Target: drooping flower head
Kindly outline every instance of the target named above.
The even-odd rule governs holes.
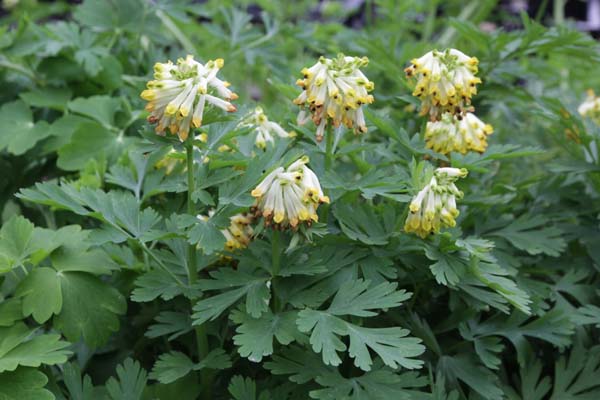
[[[285,229],[289,227],[295,230],[300,223],[311,224],[318,221],[317,208],[322,203],[329,203],[329,198],[323,194],[318,178],[313,171],[305,165],[310,161],[306,155],[291,164],[287,169],[279,167],[267,175],[263,180],[250,194],[257,199],[254,208],[256,215],[264,217],[267,227],[273,223],[275,228]]]
[[[277,123],[269,120],[263,110],[262,107],[258,106],[243,119],[240,123],[240,127],[249,127],[253,129],[257,136],[256,137],[255,144],[262,149],[266,148],[267,142],[274,143],[273,133],[282,138],[295,136],[293,132],[287,132]]]
[[[224,250],[231,252],[245,248],[249,245],[254,233],[253,229],[250,225],[252,222],[252,217],[246,213],[241,213],[230,217],[230,223],[229,227],[220,231],[226,239]],[[210,210],[208,215],[198,215],[197,218],[202,221],[206,221],[214,215],[214,210]]]
[[[465,154],[469,151],[475,151],[483,154],[487,147],[487,136],[493,133],[493,127],[481,121],[475,114],[466,112],[464,115],[453,115],[449,113],[444,113],[440,121],[428,122],[425,133],[426,147],[442,154],[447,154],[451,152],[458,152]]]
[[[166,128],[170,130],[171,134],[177,134],[181,141],[186,141],[191,126],[197,128],[202,125],[203,113],[207,104],[215,106],[229,112],[234,112],[237,108],[229,101],[237,99],[237,95],[228,88],[229,83],[219,79],[216,75],[224,63],[223,59],[210,60],[204,65],[194,60],[193,56],[189,55],[184,59],[180,57],[174,65],[170,60],[166,63],[155,63],[154,68],[154,80],[147,82],[147,89],[141,93],[141,97],[148,102],[145,109],[151,113],[147,120],[156,126],[155,130],[160,135],[164,135]]]
[[[415,78],[417,82],[413,94],[422,100],[421,115],[430,115],[431,120],[438,120],[445,111],[455,114],[462,112],[470,105],[472,96],[477,93],[476,85],[482,81],[474,75],[478,72],[478,58],[470,57],[455,49],[448,49],[444,51],[434,50],[417,59],[411,60],[411,64],[405,71],[407,78]]]
[[[320,57],[317,63],[311,67],[302,69],[303,78],[297,81],[298,85],[304,89],[300,95],[293,102],[303,108],[298,117],[298,123],[303,124],[311,117],[317,128],[316,137],[318,142],[322,140],[326,126],[329,120],[335,128],[343,124],[350,129],[354,129],[355,133],[365,133],[367,129],[362,108],[362,104],[371,104],[374,100],[373,96],[368,93],[374,89],[374,84],[359,70],[368,64],[368,57],[351,57],[340,54],[334,59]]]
[[[409,213],[405,222],[404,231],[414,233],[422,238],[426,237],[432,233],[438,233],[442,227],[454,227],[456,224],[455,219],[459,214],[456,204],[456,199],[462,198],[463,194],[456,186],[454,182],[459,178],[465,177],[468,173],[466,169],[450,168],[437,168],[434,172],[433,176],[430,181],[412,200],[409,206]]]
[[[587,97],[585,101],[578,107],[579,114],[585,117],[588,117],[594,121],[595,123],[600,124],[600,98],[595,95],[594,91],[590,89],[587,92]]]

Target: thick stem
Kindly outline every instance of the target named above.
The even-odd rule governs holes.
[[[271,281],[273,302],[272,303],[273,312],[275,313],[281,311],[281,304],[278,295],[277,287],[278,283],[278,277],[280,269],[281,259],[281,250],[280,246],[281,238],[281,233],[277,230],[273,230],[271,238],[272,250],[272,266],[271,264],[272,269],[271,273],[272,277]]]
[[[195,187],[194,162],[193,158],[194,148],[191,137],[186,144],[187,178],[188,185],[187,192],[187,213],[192,216],[195,215],[195,209],[192,197]],[[208,339],[205,328],[202,324],[201,326],[195,326],[195,333],[197,345],[198,359],[201,360],[205,358],[209,351]],[[197,280],[197,270],[196,245],[189,245],[188,249],[187,266],[188,282],[191,287]],[[202,399],[211,399],[212,375],[211,371],[204,370],[200,373],[201,377]],[[195,300],[191,300],[192,308]]]

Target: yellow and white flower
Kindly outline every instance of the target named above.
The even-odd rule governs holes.
[[[256,215],[264,217],[267,227],[273,223],[274,227],[284,229],[290,227],[295,230],[300,223],[311,224],[318,221],[317,208],[322,203],[329,203],[329,198],[323,194],[318,178],[315,173],[305,165],[310,161],[306,155],[291,164],[287,169],[279,167],[267,175],[263,180],[250,194],[257,199],[254,208]]]
[[[443,51],[434,50],[417,59],[411,60],[411,64],[405,71],[407,78],[415,78],[417,82],[413,94],[422,100],[421,115],[429,115],[432,120],[438,120],[444,111],[454,114],[463,112],[471,103],[471,97],[477,93],[477,84],[481,83],[481,79],[475,76],[478,71],[478,58],[470,57],[455,49],[447,49]]]
[[[303,78],[297,81],[298,85],[304,89],[300,95],[293,102],[302,107],[298,117],[298,124],[303,125],[310,117],[317,127],[316,136],[317,141],[321,141],[324,135],[325,129],[329,121],[337,128],[342,124],[358,133],[363,133],[367,131],[362,105],[373,103],[374,97],[368,93],[374,89],[374,84],[359,70],[368,64],[368,57],[351,57],[340,54],[334,59],[320,57],[317,63],[311,67],[302,69]]]
[[[587,97],[585,101],[578,107],[579,114],[585,117],[588,117],[598,124],[600,124],[600,98],[595,95],[594,91],[590,89],[587,92]]]
[[[468,173],[466,169],[450,168],[437,168],[434,172],[433,176],[430,181],[412,200],[409,206],[409,213],[405,222],[404,231],[414,233],[422,238],[424,238],[433,233],[438,233],[442,227],[454,227],[456,224],[455,219],[459,214],[456,203],[456,199],[462,198],[463,194],[456,186],[454,182],[460,178],[464,178]]]
[[[253,228],[249,225],[252,223],[252,217],[246,213],[241,213],[230,217],[230,224],[228,228],[220,231],[226,239],[224,250],[231,252],[241,249],[246,248],[249,244],[254,234]],[[198,220],[206,221],[214,215],[214,210],[210,210],[208,216],[204,215],[197,215]]]
[[[487,136],[493,133],[493,127],[481,121],[475,114],[466,112],[464,115],[453,115],[449,113],[443,113],[440,121],[428,122],[425,133],[426,147],[442,154],[447,154],[451,152],[458,152],[465,154],[469,151],[475,151],[483,154],[487,147]]]
[[[258,106],[251,112],[240,122],[240,126],[253,128],[257,136],[256,137],[255,144],[262,149],[266,148],[266,143],[274,143],[274,135],[284,138],[295,136],[294,132],[287,132],[277,123],[269,120],[263,110],[262,107]]]
[[[228,88],[229,83],[219,79],[216,75],[224,63],[223,59],[210,60],[204,65],[194,60],[193,56],[189,55],[184,59],[180,57],[174,65],[170,60],[166,63],[155,63],[154,68],[154,80],[147,82],[147,89],[141,93],[141,97],[148,102],[145,109],[151,113],[147,120],[156,126],[155,130],[160,135],[164,135],[166,128],[170,130],[171,134],[177,134],[181,141],[186,141],[191,126],[197,128],[202,125],[203,113],[207,104],[215,106],[229,112],[234,112],[237,108],[229,101],[237,99],[237,95]]]

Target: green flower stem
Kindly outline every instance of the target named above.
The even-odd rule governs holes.
[[[331,168],[333,162],[333,158],[334,134],[330,124],[329,123],[326,129],[326,140],[325,163],[325,169],[328,170]]]
[[[187,179],[188,183],[187,198],[187,213],[193,216],[196,214],[194,204],[192,197],[195,187],[194,165],[193,152],[194,154],[193,138],[191,135],[190,138],[186,143]],[[195,333],[199,360],[204,359],[209,352],[209,348],[207,335],[204,325],[195,326]],[[189,285],[192,286],[197,280],[197,269],[196,246],[190,244],[188,247],[187,272]],[[211,391],[213,375],[210,371],[204,370],[199,374],[201,375],[202,399],[211,399]],[[191,299],[191,306],[193,307],[195,301]]]
[[[281,311],[281,307],[280,300],[278,296],[277,287],[277,282],[280,269],[281,259],[281,233],[277,230],[273,230],[271,238],[272,250],[272,270],[271,272],[272,276],[271,283],[272,287],[273,299],[272,305],[274,313]]]

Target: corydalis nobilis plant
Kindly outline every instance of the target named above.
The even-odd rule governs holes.
[[[298,122],[301,126],[310,118],[317,127],[316,134],[317,141],[321,141],[324,135],[326,126],[330,122],[336,128],[342,124],[356,133],[365,133],[367,129],[362,106],[374,102],[374,97],[368,93],[374,89],[374,83],[368,80],[360,69],[368,64],[368,57],[351,57],[340,54],[332,60],[321,56],[316,64],[309,68],[305,68],[301,71],[304,77],[296,82],[304,90],[293,102],[302,108],[298,116]]]
[[[416,86],[412,94],[422,100],[420,115],[429,115],[432,120],[439,120],[444,112],[449,112],[453,114],[458,114],[468,109],[472,96],[477,93],[477,84],[481,83],[481,79],[476,76],[478,69],[478,58],[470,57],[455,49],[447,49],[443,51],[432,50],[421,57],[411,60],[411,65],[405,69],[406,77],[416,79]]]
[[[210,60],[205,65],[194,60],[193,56],[189,55],[184,59],[180,57],[174,65],[170,60],[166,63],[155,63],[154,68],[154,80],[147,82],[147,89],[141,93],[141,97],[148,102],[145,109],[151,113],[147,120],[152,124],[157,124],[155,129],[158,134],[163,135],[167,127],[172,134],[177,134],[181,141],[186,141],[191,127],[197,128],[202,125],[203,115],[207,104],[214,106],[229,112],[233,112],[237,109],[230,101],[239,97],[228,88],[229,83],[218,78],[217,74],[224,64],[223,59]]]
[[[254,209],[257,216],[262,216],[265,220],[265,224],[276,229],[297,228],[300,223],[311,224],[318,221],[317,209],[320,204],[329,202],[329,198],[323,194],[318,178],[314,172],[305,165],[309,162],[308,156],[304,156],[294,162],[288,168],[279,167],[269,173],[251,193],[256,199]]]
[[[426,146],[431,149],[441,154],[448,154],[452,152],[457,152],[465,154],[469,151],[473,151],[483,153],[487,147],[487,136],[493,133],[493,128],[490,124],[486,124],[479,119],[474,113],[466,112],[465,114],[453,115],[449,113],[444,113],[440,121],[429,121],[426,126],[425,135]]]
[[[286,131],[277,123],[269,120],[262,107],[258,106],[244,117],[240,124],[241,127],[248,127],[252,129],[256,135],[255,143],[258,148],[265,149],[267,144],[268,143],[274,144],[274,135],[278,136],[282,138],[293,137],[295,133]]]
[[[466,169],[450,168],[436,168],[430,181],[413,198],[409,206],[409,212],[404,227],[405,231],[414,233],[424,239],[432,233],[439,233],[442,227],[454,227],[456,224],[455,218],[460,214],[457,208],[456,200],[462,198],[463,194],[455,185],[456,180],[466,177],[468,173]]]

